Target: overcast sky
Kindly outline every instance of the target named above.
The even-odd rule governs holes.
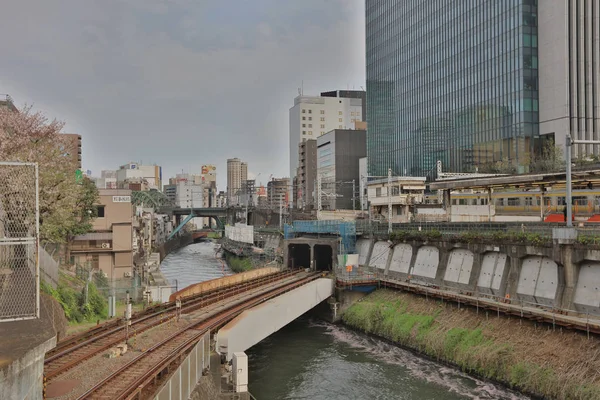
[[[163,165],[163,180],[181,171],[199,173],[201,164],[217,164],[219,190],[226,189],[226,158],[238,157],[248,162],[250,175],[262,174],[257,180],[265,183],[270,175],[288,177],[288,112],[303,80],[305,94],[317,94],[321,91],[365,86],[364,0],[19,0],[4,2],[0,8],[0,93],[9,93],[18,105],[33,104],[35,108],[66,122],[65,132],[82,134],[83,138],[83,167],[98,176],[101,169],[114,169],[130,161]]]

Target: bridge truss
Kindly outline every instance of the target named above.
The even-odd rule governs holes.
[[[132,203],[137,206],[151,207],[157,210],[162,207],[169,206],[173,206],[172,202],[167,198],[165,194],[157,190],[152,190],[148,191],[132,191],[131,195]]]

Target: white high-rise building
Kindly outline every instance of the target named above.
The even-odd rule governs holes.
[[[299,95],[294,100],[294,105],[289,111],[289,146],[290,168],[290,182],[293,182],[297,172],[298,164],[298,144],[309,139],[314,139],[330,131],[337,129],[356,129],[355,122],[364,120],[364,107],[365,91],[337,91],[323,93],[319,96],[311,96]],[[293,188],[290,186],[288,199],[293,199]]]

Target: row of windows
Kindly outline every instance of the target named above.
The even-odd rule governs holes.
[[[351,112],[351,116],[355,116],[360,117],[360,112],[356,111],[357,112],[352,111],[354,112]],[[325,114],[325,110],[320,110],[320,114]],[[343,115],[343,111],[338,111],[338,115]],[[305,114],[307,110],[307,109],[302,109],[302,113]],[[312,110],[308,108],[308,113],[311,114],[312,114]],[[304,116],[303,115],[302,120],[306,120],[306,117]],[[324,117],[321,117],[321,121],[325,121]],[[312,120],[312,117],[308,117],[308,120]]]

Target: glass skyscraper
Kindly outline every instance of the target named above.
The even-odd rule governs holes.
[[[437,160],[442,161],[444,171],[471,172],[482,170],[498,161],[511,162],[519,172],[527,172],[535,141],[539,136],[537,4],[537,0],[366,0],[367,126],[368,175],[385,176],[389,167],[397,175],[433,176]]]

